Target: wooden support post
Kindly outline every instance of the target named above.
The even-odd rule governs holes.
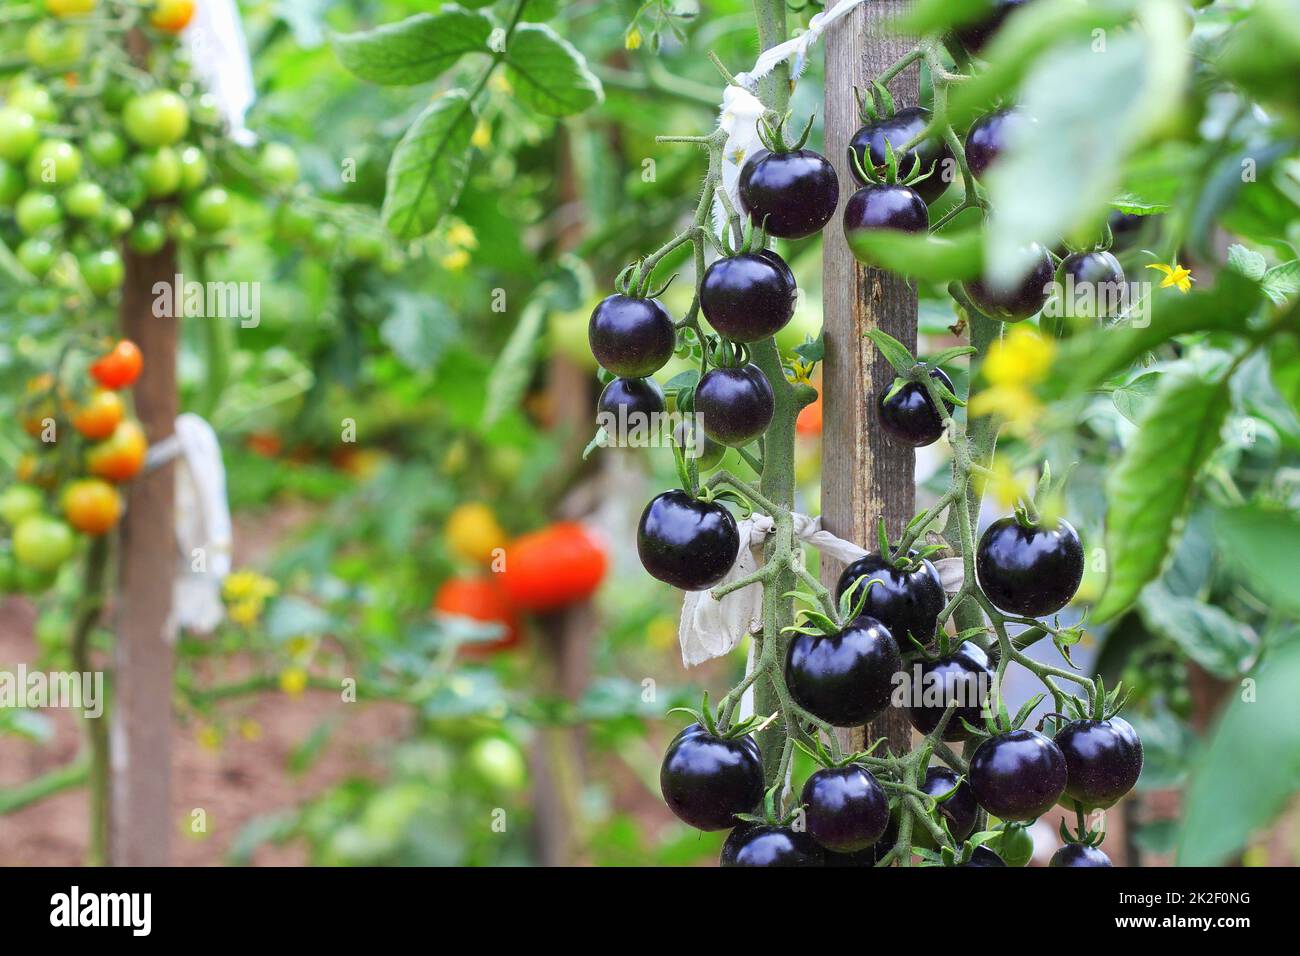
[[[110,859],[114,866],[155,866],[169,864],[168,843],[174,820],[170,804],[173,656],[172,584],[177,556],[174,532],[174,466],[170,462],[140,475],[129,485],[128,506],[123,520],[111,738],[112,768]],[[155,317],[153,310],[155,282],[175,283],[176,250],[170,244],[154,256],[127,255],[121,314],[123,335],[136,343],[144,355],[143,371],[133,390],[136,411],[151,446],[172,435],[178,408],[176,373],[177,322],[174,316]]]
[[[824,232],[823,299],[826,355],[823,370],[824,421],[822,475],[823,526],[837,535],[874,550],[878,518],[884,516],[891,536],[898,535],[914,511],[914,452],[884,436],[873,411],[878,394],[895,376],[891,368],[863,333],[879,327],[914,350],[917,336],[917,294],[905,279],[881,270],[865,268],[856,262],[843,238],[840,225],[844,203],[857,187],[848,165],[847,144],[860,125],[854,87],[869,91],[871,79],[910,50],[911,40],[888,32],[885,25],[909,6],[908,0],[879,0],[859,7],[825,36],[825,152],[836,169],[841,187],[840,211]],[[911,731],[903,713],[890,709],[866,731],[872,739],[884,737],[897,753],[907,749]],[[891,91],[900,106],[917,102],[919,72],[914,65],[893,81]],[[822,558],[822,580],[832,588],[843,568],[839,563]],[[855,728],[842,743],[855,750],[862,744],[863,731]]]

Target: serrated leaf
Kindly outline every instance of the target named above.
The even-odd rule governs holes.
[[[473,106],[466,91],[455,89],[445,93],[429,105],[410,126],[395,149],[389,164],[382,214],[385,225],[397,239],[410,240],[426,235],[456,203],[468,172],[470,139],[475,125]]]
[[[486,15],[447,5],[436,14],[420,13],[398,22],[384,25],[371,30],[332,37],[332,44],[338,58],[345,68],[363,80],[384,85],[409,85],[430,81],[454,65],[461,56],[475,52],[488,53],[487,42],[493,24]]]
[[[1292,613],[1300,614],[1300,591],[1297,587],[1296,572],[1300,567],[1300,517],[1295,511],[1261,504],[1236,508],[1216,513],[1214,524],[1216,535],[1223,548],[1240,567],[1244,578],[1277,604],[1289,608]]]
[[[1292,260],[1269,268],[1264,274],[1261,281],[1261,290],[1276,304],[1282,304],[1291,296],[1300,291],[1300,260]]]
[[[820,331],[815,339],[809,339],[794,348],[794,353],[807,363],[816,363],[824,361],[824,334]]]
[[[663,387],[664,393],[676,392],[694,387],[700,379],[700,373],[698,369],[688,369],[674,375]]]
[[[602,101],[603,91],[600,81],[590,70],[584,56],[546,24],[522,24],[511,37],[505,60],[508,75],[518,99],[523,105],[546,115],[560,117],[576,114]]]
[[[1147,403],[1158,387],[1163,377],[1160,372],[1149,372],[1112,391],[1112,400],[1116,408],[1124,418],[1136,424]]]
[[[1168,211],[1170,207],[1168,203],[1153,202],[1144,200],[1139,197],[1129,194],[1124,194],[1112,200],[1110,204],[1111,208],[1125,214],[1143,216],[1160,214]]]
[[[1232,268],[1251,279],[1257,281],[1262,280],[1267,270],[1267,261],[1261,253],[1251,250],[1240,244],[1233,244],[1228,249],[1227,264]]]
[[[1144,624],[1149,630],[1173,642],[1192,660],[1211,674],[1224,679],[1231,679],[1239,676],[1250,666],[1257,652],[1258,642],[1253,632],[1218,607],[1190,598],[1176,596],[1160,585],[1154,583],[1144,591],[1139,601],[1138,608]]]
[[[1195,477],[1220,441],[1220,431],[1229,406],[1227,382],[1182,377],[1168,381],[1153,399],[1135,437],[1107,479],[1106,549],[1110,567],[1106,588],[1091,618],[1096,624],[1113,617],[1135,601],[1144,586],[1158,575],[1166,558],[1177,523],[1185,516]]]
[[[864,334],[873,342],[889,364],[902,376],[907,376],[914,365],[916,361],[907,347],[884,331],[879,329],[868,329]]]

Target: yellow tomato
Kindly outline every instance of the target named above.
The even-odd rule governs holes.
[[[95,10],[98,0],[45,0],[45,5],[48,12],[57,17],[63,18],[87,15]]]
[[[453,554],[465,560],[485,564],[491,561],[495,550],[505,545],[506,535],[489,507],[481,503],[469,502],[457,506],[448,517],[445,532],[447,545]]]
[[[195,0],[158,0],[150,16],[150,23],[155,27],[166,32],[179,33],[189,24],[195,11]]]
[[[84,479],[69,483],[60,498],[65,518],[74,529],[87,535],[102,535],[116,525],[121,515],[122,501],[120,494],[111,484],[99,479]]]

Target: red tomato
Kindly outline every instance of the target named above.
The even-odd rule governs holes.
[[[139,348],[129,340],[123,339],[118,342],[110,352],[95,361],[90,367],[90,373],[101,386],[114,390],[130,386],[135,382],[141,372],[143,361]]]
[[[85,454],[87,469],[92,475],[114,482],[124,482],[135,476],[144,465],[148,447],[146,437],[140,423],[131,419],[125,419],[119,423],[109,438],[91,446]]]
[[[822,434],[823,420],[822,398],[820,393],[815,401],[801,409],[796,421],[796,432],[801,435],[808,435],[813,436]]]
[[[595,592],[605,575],[608,563],[604,549],[582,525],[570,522],[560,522],[518,538],[506,548],[502,584],[507,595],[516,607],[531,611],[549,611],[587,599]]]
[[[434,609],[441,613],[465,617],[478,622],[501,624],[505,629],[505,636],[495,641],[465,645],[465,651],[479,653],[501,650],[515,646],[521,640],[517,614],[499,585],[492,578],[474,577],[454,577],[446,580],[439,589],[434,600]]]

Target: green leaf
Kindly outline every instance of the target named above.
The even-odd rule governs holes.
[[[1130,605],[1145,585],[1159,575],[1177,525],[1186,512],[1194,479],[1219,442],[1221,428],[1229,406],[1227,381],[1205,381],[1191,377],[1177,377],[1166,383],[1153,399],[1135,437],[1105,483],[1108,503],[1106,542],[1109,570],[1107,586],[1091,618],[1096,623],[1110,619]]]
[[[1219,512],[1215,516],[1215,532],[1224,550],[1240,565],[1245,579],[1273,601],[1300,615],[1300,591],[1297,587],[1296,573],[1300,566],[1300,517],[1295,511],[1262,504],[1256,504]]]
[[[918,0],[908,12],[897,20],[894,26],[895,32],[912,36],[946,32],[949,28],[978,20],[990,12],[990,0]]]
[[[1294,113],[1297,104],[1300,100],[1300,2],[1296,0],[1260,0],[1240,24],[1228,34],[1215,68],[1247,90]]]
[[[810,364],[823,362],[825,353],[823,332],[819,332],[815,339],[809,338],[794,348],[794,353],[805,362]]]
[[[415,120],[397,145],[389,164],[382,213],[385,224],[397,239],[410,240],[427,234],[456,202],[468,173],[470,140],[475,124],[473,106],[466,91],[455,89],[445,93],[429,105]]]
[[[1273,382],[1278,390],[1290,403],[1293,408],[1300,414],[1300,338],[1293,336],[1281,336],[1273,338],[1269,346],[1269,360]]]
[[[333,618],[325,611],[310,602],[294,596],[285,596],[274,601],[268,611],[264,624],[265,633],[272,641],[281,642],[297,637],[318,636],[329,632],[334,626]]]
[[[1238,243],[1230,246],[1228,250],[1227,262],[1230,267],[1254,281],[1262,280],[1267,270],[1267,261],[1263,255]]]
[[[864,264],[893,271],[910,277],[937,282],[977,278],[983,270],[982,247],[982,230],[971,229],[960,233],[950,233],[942,236],[926,234],[908,234],[893,230],[855,230],[845,238],[858,261]]]
[[[1115,389],[1112,393],[1112,399],[1116,408],[1124,418],[1136,424],[1144,407],[1161,382],[1162,376],[1160,372],[1151,372],[1139,376],[1127,384]]]
[[[1144,31],[1109,33],[1103,52],[1090,39],[1057,48],[1044,57],[1027,76],[1022,88],[1022,106],[1038,122],[1018,127],[999,162],[989,171],[987,182],[993,213],[989,221],[986,251],[988,278],[992,283],[1011,284],[1025,275],[1035,253],[1027,245],[1095,228],[1102,212],[1119,190],[1123,158],[1178,108],[1178,99],[1168,92],[1182,87],[1187,66],[1186,44],[1179,33],[1179,10],[1171,3],[1148,3],[1140,9]]]
[[[1178,821],[1168,820],[1160,820],[1144,824],[1137,828],[1133,835],[1133,841],[1142,850],[1147,853],[1161,855],[1173,852],[1176,846],[1179,829]]]
[[[916,364],[916,360],[906,346],[881,329],[867,329],[864,334],[873,342],[892,367],[902,376],[907,376],[912,368]]]
[[[1269,268],[1264,274],[1261,281],[1261,287],[1265,294],[1276,304],[1282,304],[1291,296],[1300,291],[1300,260],[1292,260]]]
[[[542,24],[523,24],[512,34],[506,54],[506,67],[516,96],[523,105],[546,115],[560,117],[576,114],[602,101],[603,90],[600,82],[590,70],[584,57],[549,26]]]
[[[1171,789],[1180,786],[1186,778],[1188,766],[1195,751],[1196,737],[1183,721],[1158,703],[1153,713],[1130,712],[1123,714],[1138,733],[1143,744],[1144,756],[1143,765],[1136,789],[1141,792]]]
[[[1246,844],[1252,834],[1268,825],[1291,800],[1300,771],[1300,680],[1300,641],[1278,647],[1253,676],[1253,686],[1243,684],[1213,733],[1209,744],[1195,767],[1184,801],[1183,820],[1176,860],[1182,867],[1220,864]]]
[[[1112,200],[1110,204],[1111,208],[1126,214],[1142,216],[1159,214],[1167,211],[1171,207],[1166,203],[1158,203],[1145,201],[1138,197],[1131,194],[1124,194]]]
[[[1253,662],[1258,650],[1258,640],[1252,631],[1216,606],[1203,603],[1193,598],[1176,596],[1159,584],[1153,584],[1144,590],[1138,605],[1143,622],[1149,630],[1173,642],[1192,660],[1208,672],[1229,681],[1245,672]]]
[[[397,359],[413,371],[424,372],[432,370],[458,332],[455,316],[445,303],[429,296],[400,292],[389,297],[389,314],[382,322],[379,329],[380,337]]]
[[[546,314],[545,304],[540,296],[529,301],[488,377],[486,388],[487,396],[481,423],[483,428],[490,428],[505,412],[519,401],[530,379],[536,354],[536,345],[542,331]]]
[[[419,13],[404,20],[367,31],[332,37],[332,44],[339,60],[348,70],[360,78],[380,85],[412,85],[432,80],[455,64],[464,53],[488,53],[487,42],[493,24],[487,16],[448,5],[437,14]]]

